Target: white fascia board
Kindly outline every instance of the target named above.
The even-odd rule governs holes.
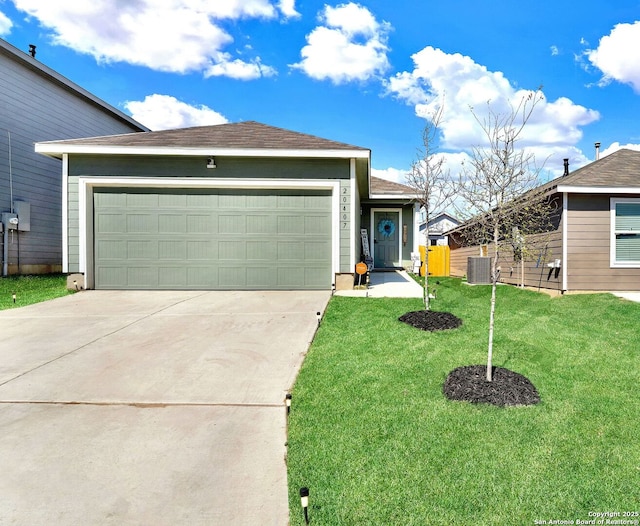
[[[614,193],[631,194],[640,194],[640,187],[592,187],[572,186],[558,185],[556,189],[558,193],[569,193],[592,194],[610,194]]]
[[[185,156],[189,157],[202,156],[253,157],[314,158],[361,158],[368,159],[371,153],[367,150],[323,149],[319,150],[303,149],[254,149],[232,148],[216,148],[160,147],[103,146],[55,143],[35,143],[35,152],[47,155],[77,154],[110,155],[137,155],[160,156]]]

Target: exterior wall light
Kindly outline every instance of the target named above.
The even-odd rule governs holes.
[[[216,167],[215,159],[214,157],[210,157],[207,159],[207,163],[206,167],[209,169],[215,169]]]

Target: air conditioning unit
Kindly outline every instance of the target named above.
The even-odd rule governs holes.
[[[492,259],[491,257],[477,256],[468,257],[467,270],[467,282],[470,284],[491,284],[491,273]]]

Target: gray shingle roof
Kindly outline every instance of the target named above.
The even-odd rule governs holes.
[[[371,176],[371,193],[377,195],[386,195],[411,196],[415,195],[415,191],[411,187],[398,183],[373,176]]]
[[[578,169],[566,176],[558,178],[553,181],[559,186],[586,187],[610,187],[614,188],[635,187],[640,187],[640,151],[621,149],[609,155]]]
[[[199,148],[266,149],[301,150],[357,150],[368,151],[368,149],[263,124],[253,121],[158,131],[60,141],[52,141],[63,145],[120,147]]]

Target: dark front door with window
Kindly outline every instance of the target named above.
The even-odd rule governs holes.
[[[400,228],[399,212],[395,211],[375,211],[373,223],[374,251],[374,268],[390,268],[400,266],[399,255],[399,244]]]

